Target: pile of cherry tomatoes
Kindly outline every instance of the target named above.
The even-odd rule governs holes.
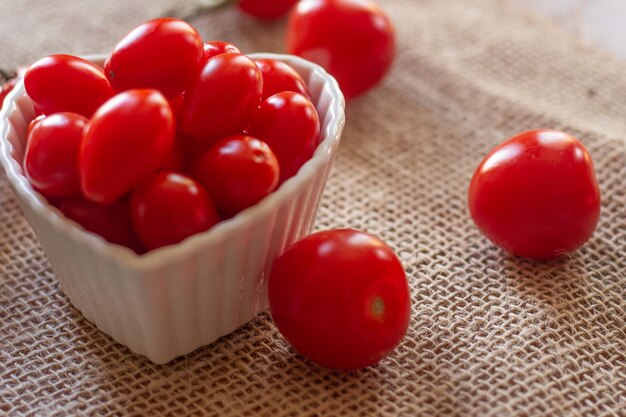
[[[178,19],[158,19],[137,27],[118,44],[103,68],[74,56],[56,55],[37,61],[25,75],[25,87],[41,115],[30,124],[24,169],[34,187],[58,206],[67,216],[109,240],[140,252],[179,242],[257,203],[292,175],[311,156],[319,140],[319,121],[304,80],[286,64],[270,60],[253,61],[228,42],[203,42],[195,29]],[[298,351],[322,366],[350,370],[375,364],[398,345],[407,331],[410,313],[410,297],[404,269],[390,247],[374,236],[354,230],[334,230],[316,233],[292,245],[276,260],[268,282],[270,309],[279,330]],[[570,135],[552,130],[534,130],[517,135],[493,149],[477,167],[469,187],[468,208],[479,229],[497,245],[516,255],[544,260],[572,252],[589,239],[600,215],[600,194],[591,157],[582,144]],[[380,8],[368,0],[240,0],[238,8],[262,20],[278,18],[293,8],[288,22],[287,51],[321,64],[337,78],[346,98],[357,97],[376,85],[388,71],[394,56],[395,37],[391,22]]]
[[[177,243],[193,234],[207,230],[222,219],[230,217],[258,202],[291,176],[312,156],[320,137],[319,119],[305,82],[297,72],[286,64],[273,60],[254,61],[227,42],[203,42],[194,27],[178,19],[164,18],[148,22],[138,27],[121,40],[102,68],[81,58],[67,55],[53,55],[37,61],[27,71],[24,80],[26,90],[41,115],[30,124],[23,169],[34,188],[50,199],[69,217],[112,242],[127,246],[139,252]]]

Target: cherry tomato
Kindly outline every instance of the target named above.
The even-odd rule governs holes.
[[[469,210],[476,224],[485,235],[500,247],[516,255],[543,260],[574,251],[589,239],[595,228],[600,214],[600,195],[591,158],[588,152],[580,142],[566,133],[549,130],[535,130],[516,135],[493,149],[479,165],[472,179],[469,189]]]
[[[113,95],[113,91],[102,69],[95,64],[78,57],[67,55],[53,55],[36,61],[27,71],[24,78],[25,89],[38,110],[47,115],[59,112],[70,112],[77,113],[90,118],[96,109]]]
[[[218,139],[235,134],[241,133],[248,124],[249,119],[259,105],[262,95],[262,76],[260,70],[253,61],[244,55],[234,54],[222,54],[209,59],[203,68],[198,79],[185,94],[181,122],[183,131],[198,142],[208,145]]]
[[[324,367],[343,370],[353,370],[373,365],[389,354],[402,340],[407,330],[410,314],[410,295],[405,272],[399,260],[390,247],[374,236],[356,230],[345,229],[320,232],[305,238],[289,247],[274,263],[268,282],[269,305],[272,317],[280,332],[295,349],[306,357]]]
[[[108,205],[102,205],[77,197],[63,202],[60,206],[60,210],[69,218],[80,224],[84,229],[100,236],[109,242],[127,247],[140,254],[145,252],[145,250],[139,241],[133,230],[132,225],[129,200],[121,200]]]
[[[255,61],[262,73],[263,79],[263,100],[264,100],[275,94],[285,91],[292,91],[302,94],[310,100],[311,98],[307,85],[300,75],[291,67],[286,63],[272,59],[263,59]]]
[[[17,81],[16,78],[13,78],[4,83],[0,88],[0,110],[3,106],[4,100],[8,94],[12,91],[15,86]]]
[[[320,133],[319,117],[315,108],[309,100],[300,94],[292,92],[282,92],[271,97],[262,103],[252,120],[248,133],[252,136],[256,137],[267,143],[275,154],[279,162],[281,174],[280,183],[294,175],[298,170],[311,156],[319,143]]]
[[[188,23],[178,19],[170,18],[158,18],[145,23],[134,29],[118,43],[109,59],[105,62],[105,72],[115,90],[120,91],[136,88],[148,88],[159,89],[169,100],[184,92],[196,77],[204,55],[203,42],[198,32]]]
[[[286,14],[299,0],[241,0],[238,4],[239,8],[246,13],[260,20],[272,20],[280,17]]]
[[[208,194],[198,182],[184,175],[172,172],[160,172],[133,192],[131,200],[131,211],[134,228],[143,244],[149,249],[153,249],[177,243],[194,234],[206,231],[219,221],[215,207]]]
[[[84,196],[97,203],[110,203],[131,191],[136,185],[145,180],[163,164],[167,156],[172,150],[174,135],[174,121],[170,107],[166,99],[156,90],[139,89],[126,91],[115,96],[98,109],[86,127],[81,145],[79,158],[81,178],[81,185]]]
[[[45,196],[56,197],[63,197],[72,196],[80,193],[80,187],[78,163],[78,154],[83,131],[87,123],[87,118],[74,113],[57,113],[37,122],[32,127],[28,140],[24,158],[24,168],[26,176],[33,186]]]
[[[335,77],[347,99],[353,98],[362,94],[380,82],[388,71],[393,60],[395,49],[395,34],[391,23],[385,12],[370,0],[301,0],[290,15],[287,33],[287,49],[289,53],[297,55],[321,65]]]
[[[218,55],[225,53],[241,54],[239,48],[232,44],[224,41],[209,41],[204,44],[204,55],[203,64],[211,58]]]
[[[277,187],[279,176],[279,167],[277,159],[267,144],[253,137],[239,135],[222,139],[191,163],[190,171],[192,176],[199,180],[206,188],[213,199],[219,211],[226,216],[234,215],[240,211],[257,203],[263,198],[271,193]]]

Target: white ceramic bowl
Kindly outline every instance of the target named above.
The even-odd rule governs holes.
[[[313,157],[275,192],[253,207],[201,234],[195,235],[176,245],[156,250],[141,256],[124,247],[111,244],[67,218],[33,189],[25,177],[21,166],[28,123],[34,116],[34,108],[21,81],[7,98],[0,114],[0,161],[27,219],[45,251],[63,290],[74,306],[100,329],[135,352],[146,356],[156,363],[164,363],[214,341],[246,323],[267,307],[266,278],[273,261],[287,246],[310,232],[345,122],[343,97],[335,80],[319,66],[293,56],[266,54],[255,54],[252,58],[273,58],[286,62],[297,70],[307,82],[321,121],[322,140]],[[86,57],[98,63],[103,63],[104,55]]]

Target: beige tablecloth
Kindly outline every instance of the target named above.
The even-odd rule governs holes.
[[[316,228],[355,227],[380,235],[398,251],[408,272],[413,304],[409,333],[399,348],[377,366],[347,375],[321,369],[300,358],[280,337],[266,313],[239,331],[170,364],[159,367],[121,347],[82,318],[63,295],[36,240],[22,217],[3,175],[0,179],[0,411],[11,415],[251,415],[281,416],[352,415],[460,416],[626,416],[626,65],[577,44],[575,39],[507,0],[381,0],[396,24],[399,40],[398,57],[392,73],[381,87],[348,106],[348,125],[319,216]],[[602,219],[592,240],[569,258],[542,265],[511,257],[491,245],[474,227],[466,210],[466,189],[474,168],[488,149],[516,132],[541,127],[563,129],[582,139],[594,158],[603,196]],[[108,51],[132,26],[158,15],[189,12],[192,0],[99,1],[35,0],[0,0],[0,67],[12,67],[54,52],[84,53]],[[244,51],[282,51],[283,23],[263,26],[229,9],[192,20],[206,38],[224,38],[239,44]]]

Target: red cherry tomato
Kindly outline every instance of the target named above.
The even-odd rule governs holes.
[[[87,118],[74,113],[57,113],[37,122],[32,127],[28,140],[24,158],[24,169],[27,177],[33,186],[45,196],[54,197],[66,197],[75,195],[80,193],[80,187],[78,163],[78,154],[83,131],[87,123]]]
[[[260,70],[253,61],[244,55],[232,54],[222,54],[209,59],[203,68],[198,79],[185,94],[181,122],[183,131],[190,136],[197,142],[208,145],[218,139],[235,134],[241,133],[248,124],[249,119],[259,105],[262,95],[262,76]]]
[[[405,272],[399,260],[390,247],[376,237],[354,230],[345,229],[320,232],[307,237],[291,246],[275,261],[268,282],[268,289],[270,309],[273,319],[281,333],[294,348],[307,358],[325,367],[343,370],[352,370],[373,365],[389,354],[402,340],[407,330],[410,313],[410,298]]]
[[[81,145],[79,159],[81,175],[81,185],[83,193],[88,199],[98,203],[110,203],[128,193],[137,185],[148,178],[161,166],[172,149],[174,137],[174,121],[170,107],[166,99],[156,90],[138,89],[125,91],[115,96],[103,105],[94,115],[86,127]]]
[[[591,158],[584,146],[574,138],[562,132],[547,130],[535,130],[516,135],[493,149],[479,165],[472,179],[469,190],[469,210],[476,224],[485,235],[500,247],[516,255],[538,259],[549,259],[575,250],[588,240],[595,228],[600,214],[600,195]]]
[[[170,18],[159,18],[145,23],[134,29],[118,43],[109,59],[105,62],[105,72],[115,90],[120,91],[136,88],[149,88],[158,89],[168,98],[173,98],[184,92],[196,77],[204,54],[203,43],[199,33],[188,23],[178,19]]]
[[[297,72],[286,63],[272,59],[263,59],[255,61],[261,70],[263,78],[263,100],[264,100],[275,94],[285,91],[292,91],[302,94],[310,100],[311,98],[307,85],[298,72]]]
[[[218,55],[226,53],[241,54],[239,48],[232,44],[224,41],[209,41],[204,44],[204,55],[203,64],[211,58]]]
[[[102,69],[96,65],[81,58],[68,55],[53,55],[36,61],[26,72],[24,80],[26,91],[38,110],[47,115],[59,112],[70,112],[77,113],[90,118],[96,109],[113,95],[113,91]]]
[[[272,20],[280,17],[286,14],[299,0],[241,0],[238,4],[239,8],[246,13],[260,20]]]
[[[219,221],[214,205],[209,196],[202,186],[192,178],[172,172],[161,172],[135,190],[132,195],[131,204],[131,210],[134,227],[140,239],[149,250],[177,243],[194,234],[206,231]]]
[[[287,33],[287,49],[289,53],[297,55],[321,65],[335,77],[347,99],[353,98],[365,92],[380,82],[388,71],[393,60],[395,49],[395,34],[391,23],[385,12],[370,0],[301,0],[290,15]]]
[[[244,209],[257,203],[263,198],[271,193],[277,187],[279,176],[279,167],[277,159],[267,144],[255,138],[240,135],[226,138],[221,140],[191,163],[190,173],[204,185],[214,201],[219,211],[227,216],[233,215]]]
[[[128,200],[121,200],[108,205],[103,205],[91,202],[82,198],[75,198],[64,201],[60,206],[60,210],[69,218],[80,224],[84,229],[100,236],[109,242],[127,247],[138,253],[144,253],[145,250],[139,241],[133,230],[130,212],[130,205]]]
[[[252,136],[256,137],[267,143],[275,154],[279,162],[281,174],[280,183],[294,175],[298,170],[313,154],[315,149],[319,143],[320,131],[319,117],[315,108],[310,101],[300,94],[292,92],[282,92],[271,97],[262,103],[252,120],[248,133]]]

